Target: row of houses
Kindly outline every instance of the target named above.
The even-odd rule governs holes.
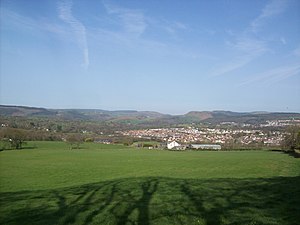
[[[167,148],[171,150],[183,150],[187,149],[206,150],[221,150],[221,145],[213,144],[194,144],[182,145],[175,141],[173,141],[168,143],[167,144]]]

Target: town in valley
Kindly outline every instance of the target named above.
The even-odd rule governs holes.
[[[2,105],[0,108],[0,117],[1,135],[5,138],[7,132],[12,132],[16,131],[23,134],[24,140],[35,140],[68,141],[69,137],[76,135],[76,140],[108,144],[121,144],[138,147],[180,150],[193,149],[212,149],[216,150],[239,149],[261,149],[265,148],[274,149],[280,149],[284,139],[291,128],[300,126],[300,113],[269,113],[265,112],[245,113],[240,113],[225,111],[200,112],[195,111],[182,115],[171,115],[154,112],[129,110],[115,111],[80,109],[65,109],[61,110],[18,106],[10,106]]]
[[[122,131],[116,132],[123,135],[135,138],[154,140],[164,143],[170,143],[175,142],[179,144],[179,146],[188,146],[191,144],[202,143],[204,148],[210,149],[210,148],[219,150],[223,146],[233,147],[231,145],[236,145],[240,147],[260,147],[264,146],[271,147],[276,147],[280,146],[284,138],[285,132],[284,127],[300,125],[300,120],[291,119],[293,120],[280,120],[266,121],[265,123],[257,125],[245,124],[240,124],[233,122],[224,122],[213,128],[206,127],[198,128],[191,126],[186,127],[164,128],[134,130]],[[170,146],[166,145],[171,149],[176,146]],[[179,150],[186,149],[181,147]]]

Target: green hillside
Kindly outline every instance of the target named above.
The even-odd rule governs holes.
[[[222,122],[231,122],[257,124],[262,123],[268,120],[285,119],[300,119],[300,113],[261,112],[248,112],[242,113],[226,111],[194,111],[181,115],[171,115],[150,111],[122,110],[112,111],[96,109],[50,109],[30,107],[0,105],[0,117],[10,117],[39,118],[53,120],[80,121],[93,121],[113,123],[124,125],[124,124],[151,127],[158,127],[171,126],[181,124],[201,123],[218,124]]]

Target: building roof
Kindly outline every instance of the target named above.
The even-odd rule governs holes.
[[[191,147],[194,148],[206,148],[213,149],[211,148],[216,149],[221,149],[221,145],[213,144],[191,144]]]

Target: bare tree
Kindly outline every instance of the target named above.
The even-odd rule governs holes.
[[[290,150],[294,151],[296,149],[300,149],[300,127],[298,126],[292,126],[287,129],[286,134],[282,142],[282,148],[286,150]]]
[[[67,141],[70,145],[70,149],[79,149],[81,144],[83,143],[83,139],[81,135],[79,134],[71,134],[67,137]]]
[[[16,149],[22,149],[22,146],[25,142],[26,137],[27,133],[25,130],[13,128],[6,128],[1,131],[1,139],[9,143],[11,148]]]

